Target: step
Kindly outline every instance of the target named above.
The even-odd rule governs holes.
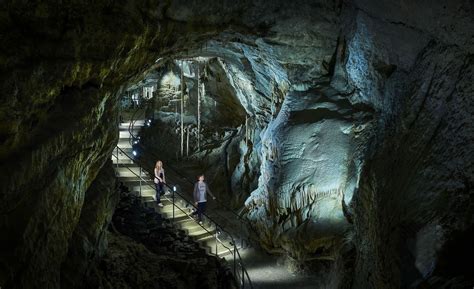
[[[121,149],[128,148],[132,148],[132,144],[130,143],[130,139],[128,138],[122,138],[124,139],[119,139],[119,142],[118,140],[117,146]]]
[[[135,190],[134,188],[140,188],[140,180],[137,178],[119,178],[118,181],[123,183],[124,185],[128,187],[131,192],[136,192],[142,197],[155,197],[155,193],[153,188],[149,186],[149,183],[145,183],[141,180],[142,186],[142,191],[140,195],[140,189]],[[163,201],[163,198],[160,199]]]
[[[188,233],[188,235],[192,237],[196,242],[204,242],[209,239],[212,238],[214,238],[214,232],[208,232],[203,229],[200,231],[199,231]]]
[[[135,128],[136,127],[144,126],[145,122],[145,120],[143,119],[138,119],[140,120],[135,120],[133,124]],[[126,128],[128,129],[131,124],[131,121],[125,121],[127,122],[122,122],[119,124],[119,128]]]
[[[156,191],[154,187],[150,187],[151,184],[147,182],[144,186],[142,183],[142,189],[141,187],[142,195],[143,196],[151,196],[155,197],[156,193]],[[140,191],[140,186],[134,185],[130,187],[131,190],[136,191]]]
[[[132,173],[127,173],[129,174],[122,174],[121,176],[117,176],[119,179],[129,183],[130,189],[133,191],[140,191],[140,186],[142,191],[150,191],[150,192],[155,190],[155,186],[153,183],[153,181],[148,178],[145,178],[145,176],[139,177]]]
[[[128,129],[126,130],[120,130],[119,133],[119,139],[128,139],[132,138],[132,135],[131,135],[129,130]],[[137,136],[140,130],[135,128],[135,129],[132,130],[133,136]]]
[[[204,233],[212,233],[213,231],[209,229],[207,229],[207,231],[200,225],[196,222],[194,220],[194,223],[190,223],[182,228],[187,234],[192,235],[199,235]]]
[[[146,171],[137,166],[128,166],[126,167],[117,167],[115,168],[116,176],[119,177],[136,177],[140,176],[145,179],[149,180],[150,178],[149,173]]]
[[[121,150],[118,150],[119,159],[134,159],[133,150],[131,147],[123,147],[125,148],[121,148]],[[116,159],[117,150],[116,148],[113,152],[113,153],[112,157]]]
[[[170,219],[172,219],[172,214],[170,215],[166,215],[161,212],[161,210],[164,208],[159,206],[158,205],[154,199],[150,199],[145,202],[143,202],[145,206],[146,207],[153,208],[154,210],[165,218]],[[185,217],[187,216],[182,216]],[[162,203],[163,205],[163,202]]]
[[[146,205],[149,203],[156,203],[156,201],[154,197],[152,196],[143,196],[142,194],[141,200],[142,198],[142,202]]]
[[[184,231],[190,236],[196,239],[204,239],[208,236],[214,236],[215,230],[211,228],[200,226],[195,220],[191,220],[188,222],[189,221],[184,221],[180,223],[179,222],[175,222],[178,227],[180,227],[180,229]]]
[[[200,242],[206,250],[208,253],[216,255],[216,242],[217,244],[217,255],[221,257],[224,256],[228,255],[233,254],[233,246],[232,246],[226,241],[222,241],[222,243],[218,241],[217,242],[215,238],[210,238],[210,239]],[[229,249],[225,248],[226,245]],[[225,246],[222,244],[223,242]]]
[[[165,213],[172,213],[174,207],[175,212],[186,213],[188,215],[192,213],[189,210],[178,205],[174,205],[174,206],[171,205],[166,207],[161,210]],[[171,198],[169,201],[171,202]]]
[[[140,183],[142,187],[141,191],[144,196],[152,195],[154,196],[155,194],[146,193],[146,192],[150,192],[154,190],[151,184],[150,185],[151,181],[147,182],[143,181],[143,179],[136,177],[118,177],[118,180],[128,186],[131,191],[135,191],[140,192]],[[136,190],[132,188],[137,188]]]
[[[120,177],[119,180],[129,187],[131,191],[140,191],[140,182],[142,186],[142,195],[147,195],[145,196],[151,195],[155,196],[154,192],[153,194],[147,193],[145,192],[149,192],[154,191],[154,187],[151,180],[146,182],[137,177]]]
[[[142,193],[142,202],[145,203],[152,202],[156,202],[155,198],[155,194],[151,195],[143,195]],[[166,199],[162,198],[160,200],[164,207],[169,206],[171,207],[172,203],[171,204],[171,200]]]
[[[112,156],[111,158],[114,165],[124,166],[129,165],[135,165],[133,161],[134,160],[132,160],[128,158],[120,158],[119,156],[118,161],[116,157]]]
[[[189,217],[188,215],[178,210],[176,210],[174,214],[175,220],[186,218],[187,220]],[[172,219],[173,217],[173,212],[171,211],[164,211],[164,208],[160,208],[160,214],[165,217],[169,219]]]
[[[141,188],[142,196],[155,196],[156,194],[156,190],[154,184],[153,184],[150,179],[149,181],[145,182],[142,181],[142,186]],[[173,196],[169,195],[162,195],[160,200],[167,200],[171,202]],[[129,188],[133,191],[140,191],[140,186],[136,184],[133,185]],[[182,207],[180,203],[176,201],[177,206]]]
[[[175,224],[179,227],[184,230],[189,229],[196,228],[193,226],[197,225],[199,226],[195,219],[191,219],[193,218],[188,218],[188,219],[176,221]]]

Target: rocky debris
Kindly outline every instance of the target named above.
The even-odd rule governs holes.
[[[112,232],[107,233],[110,240],[106,256],[90,271],[88,283],[84,288],[222,288],[235,288],[235,282],[229,269],[223,261],[211,256],[207,255],[203,249],[183,232],[176,229],[170,224],[169,220],[164,219],[152,209],[143,206],[139,197],[132,194],[126,194],[121,199],[116,209],[112,222]]]
[[[173,255],[178,254],[182,254],[189,255],[195,253],[202,256],[204,251],[198,244],[192,241],[184,232],[174,228],[168,219],[163,219],[160,214],[156,213],[154,209],[143,206],[140,198],[132,194],[126,194],[120,201],[112,220],[112,224],[117,231],[143,244],[151,250],[165,255],[169,254]]]

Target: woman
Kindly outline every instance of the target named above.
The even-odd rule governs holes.
[[[198,182],[195,183],[193,195],[195,203],[197,207],[197,211],[196,211],[192,214],[194,215],[198,214],[199,224],[202,224],[202,216],[205,212],[207,200],[207,193],[209,193],[215,201],[216,198],[212,193],[209,188],[208,184],[204,182],[204,176],[203,174],[198,176]]]
[[[160,198],[164,191],[164,184],[166,183],[165,178],[165,173],[163,167],[162,161],[158,160],[156,163],[154,170],[154,180],[156,192],[156,198],[157,204],[159,207],[163,207]]]

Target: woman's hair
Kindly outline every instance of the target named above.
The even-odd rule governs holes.
[[[204,177],[206,176],[203,174],[199,174],[197,178],[199,179],[201,176]]]
[[[157,168],[162,169],[163,167],[163,165],[161,160],[158,160],[155,165],[155,168],[159,169]]]

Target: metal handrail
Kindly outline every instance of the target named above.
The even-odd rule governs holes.
[[[236,253],[239,257],[239,264],[242,268],[243,273],[246,270],[241,259],[240,254],[233,238],[226,230],[215,221],[211,218],[205,214],[202,214],[213,223],[215,228],[215,233],[211,232],[204,226],[198,223],[200,227],[204,229],[209,235],[214,236],[216,243],[215,251],[215,255],[218,256],[217,244],[220,243],[230,254],[234,256],[234,265],[233,263],[234,271],[234,276],[236,276],[236,272],[237,267],[236,262]],[[180,207],[176,205],[175,198],[175,192],[184,201],[195,208],[192,203],[188,201],[180,194],[173,189],[167,184],[165,183],[166,186],[173,191],[172,201],[165,197],[168,200],[172,203],[173,207],[173,217],[172,219],[174,223],[175,212],[174,214],[175,206],[182,212],[191,220],[194,219],[188,214]],[[232,240],[233,250],[227,246],[218,238],[219,230],[226,233],[230,236]],[[134,175],[140,179],[140,196],[141,194],[141,181],[145,181],[143,183],[153,189],[156,189],[148,183],[152,181],[150,181],[145,179],[141,176],[142,168],[140,165],[140,175],[138,175],[132,170],[128,167],[124,167],[128,170]],[[118,165],[118,153],[119,149],[129,160],[135,161],[127,153],[117,146],[117,156],[116,154],[117,163]],[[253,288],[249,277],[247,272],[248,281],[251,287],[249,288]],[[244,281],[241,282],[244,284]]]
[[[155,187],[149,184],[150,180],[145,179],[141,176],[137,174],[128,167],[124,167],[127,169],[134,175],[139,178],[139,179],[145,183],[145,185],[155,190]],[[197,209],[193,204],[185,199],[184,196],[174,190],[172,187],[165,183],[165,184],[169,189],[173,191],[173,199],[175,199],[174,195],[175,193],[184,201],[189,205],[193,206],[196,210]],[[222,232],[229,234],[226,230],[225,230],[214,220],[205,214],[203,214],[206,218],[210,220],[214,224],[216,228],[216,233],[220,228]],[[188,215],[181,207],[177,206],[175,202],[169,199],[165,196],[165,198],[173,204],[173,211],[175,206],[176,207],[182,212],[188,216],[190,220],[194,219]],[[216,240],[225,248],[232,254],[232,250],[228,247],[220,240],[216,237]],[[117,150],[119,150],[129,159],[133,161],[135,161],[134,159],[130,157],[127,153],[117,146]],[[204,229],[207,233],[212,234],[214,234],[213,233],[209,231],[202,225],[198,223],[198,225]],[[116,158],[118,162],[118,155],[116,155]],[[173,213],[173,222],[174,220],[174,211]],[[140,169],[142,168],[140,165]],[[216,253],[217,255],[217,251],[216,249]]]
[[[232,251],[219,240],[217,236],[218,227],[229,236],[234,247],[234,276],[236,276],[236,256],[238,256],[239,264],[242,268],[243,275],[241,281],[241,288],[245,288],[244,280],[246,275],[249,286],[253,289],[253,286],[247,271],[244,265],[239,251],[236,244],[235,240],[230,232],[227,231],[214,220],[207,215],[203,214],[205,217],[215,224],[216,230],[216,240],[224,247],[232,253]],[[133,114],[129,126],[130,142],[132,146],[132,150],[134,145],[133,140],[135,137],[133,133],[134,125],[136,121],[133,119],[135,115],[141,108],[137,108],[137,110]],[[193,182],[173,168],[168,165],[173,171],[186,180],[192,184]],[[244,219],[239,215],[222,203],[218,202],[230,211],[235,215],[241,220],[249,221]],[[196,209],[198,209],[195,206],[180,194],[178,194],[185,202],[189,204]],[[135,162],[135,160],[131,158],[122,150],[117,146],[117,149],[121,150],[128,158]],[[174,200],[174,194],[173,197],[173,218],[174,216],[174,206],[176,206]],[[209,231],[200,224],[199,224],[207,232]],[[168,188],[173,189],[169,185],[165,183]],[[217,254],[217,241],[216,243],[216,256]],[[177,193],[174,189],[172,194]],[[142,147],[142,144],[137,144]],[[117,161],[118,159],[118,153],[117,155]]]

